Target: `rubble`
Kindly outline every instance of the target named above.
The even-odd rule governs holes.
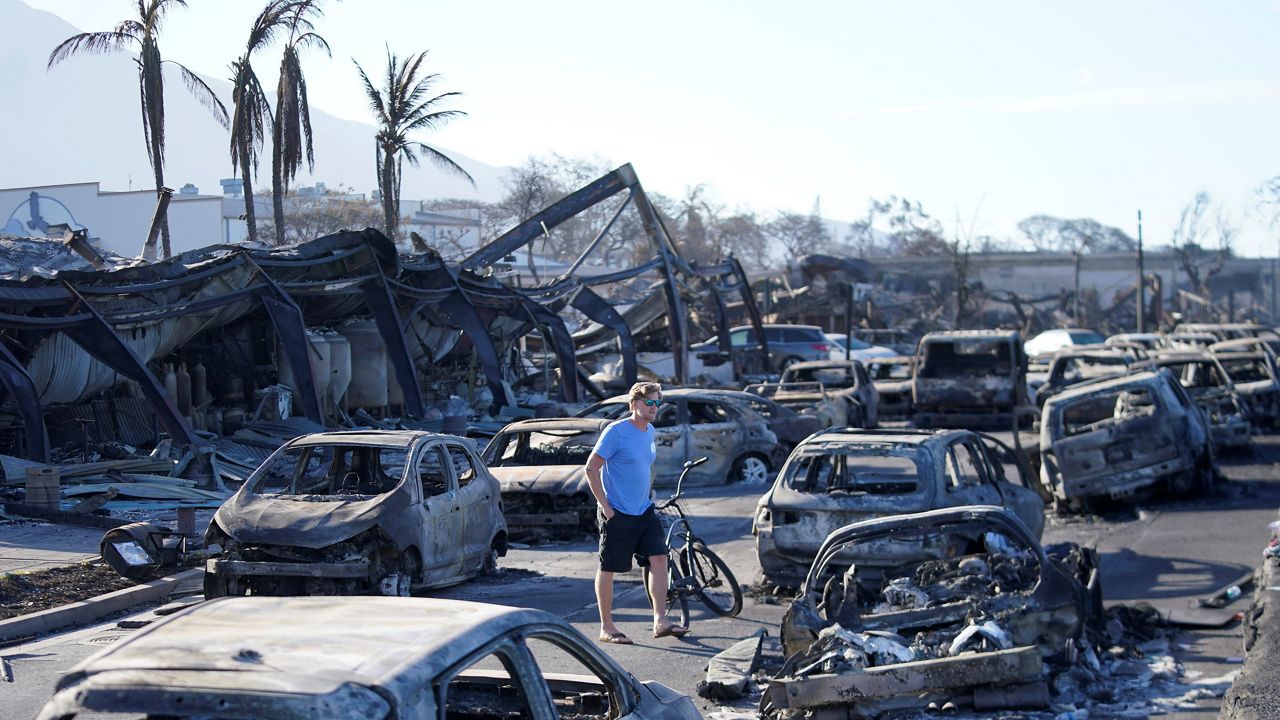
[[[1014,516],[999,508],[972,506],[864,521],[847,526],[827,537],[805,581],[783,619],[782,641],[790,658],[770,684],[761,708],[767,718],[786,718],[833,708],[861,717],[941,702],[985,688],[1008,686],[1018,688],[1046,681],[1042,660],[1065,664],[1088,648],[1086,629],[1102,615],[1095,555],[1075,546],[1043,549]],[[866,557],[865,548],[889,542],[938,544],[967,549],[943,558],[883,567],[852,565],[841,572],[838,558]],[[1037,691],[1018,689],[1004,692],[1004,701],[1020,703],[1045,696]],[[988,692],[982,703],[1000,702]]]

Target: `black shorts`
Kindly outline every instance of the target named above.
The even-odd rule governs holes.
[[[632,555],[642,558],[665,555],[667,551],[664,530],[654,508],[650,506],[642,515],[630,515],[615,511],[613,518],[601,523],[599,551],[600,569],[609,572],[629,572],[632,568]],[[602,514],[598,519],[603,521]]]

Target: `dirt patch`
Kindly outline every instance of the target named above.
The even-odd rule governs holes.
[[[120,576],[102,561],[84,563],[37,571],[0,575],[0,620],[6,619],[88,599],[103,594],[133,586],[135,583]]]

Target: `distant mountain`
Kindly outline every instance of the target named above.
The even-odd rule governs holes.
[[[4,148],[0,169],[0,187],[19,187],[98,181],[105,192],[132,189],[150,187],[153,183],[142,133],[136,71],[131,57],[123,54],[77,56],[46,70],[49,54],[57,44],[81,31],[53,14],[32,8],[18,0],[0,0],[0,24],[5,39],[0,44],[0,81],[5,107],[0,116],[0,132]],[[176,72],[166,73],[166,185],[176,189],[190,181],[204,194],[222,194],[217,180],[234,176],[228,156],[229,134],[189,94]],[[374,167],[373,125],[343,120],[313,108],[312,118],[316,149],[315,176],[301,172],[294,185],[310,185],[319,179],[332,189],[342,184],[357,192],[371,193],[377,186]],[[502,180],[508,169],[491,166],[441,147],[476,179],[477,189],[424,163],[417,169],[405,165],[401,196],[404,201],[445,197],[472,197],[491,202],[503,194]],[[231,110],[229,82],[201,75]],[[260,169],[255,188],[269,189],[269,161]]]

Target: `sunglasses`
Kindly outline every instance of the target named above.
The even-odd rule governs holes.
[[[643,401],[644,405],[651,407],[660,407],[664,401],[660,400],[647,399]]]

